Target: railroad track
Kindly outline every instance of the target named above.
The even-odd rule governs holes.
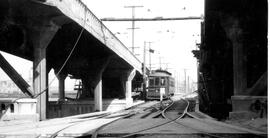
[[[193,131],[196,131],[199,136],[203,137],[220,138],[227,137],[231,137],[231,135],[217,134],[197,128],[193,126],[183,123],[185,122],[180,121],[185,118],[191,118],[201,122],[205,124],[210,124],[210,123],[202,119],[196,117],[189,113],[189,109],[192,105],[189,101],[183,98],[179,98],[181,99],[171,100],[171,98],[169,103],[168,101],[165,103],[169,104],[164,108],[159,108],[161,112],[162,117],[166,119],[168,121],[146,128],[144,128],[138,131],[129,133],[130,134],[120,136],[118,136],[122,138],[131,137],[136,137],[137,134],[153,129],[164,126],[168,124],[173,123],[177,124],[180,127],[178,128],[182,128],[184,127],[189,129]],[[246,132],[244,133],[249,133],[248,136],[249,137],[266,137],[261,135],[250,133],[251,132]],[[92,138],[96,138],[98,136],[98,132],[102,129],[97,129],[99,130],[95,132],[95,135],[92,135]],[[243,132],[245,131],[243,130],[238,130]],[[240,137],[238,136],[233,136],[236,137]],[[106,126],[108,125],[110,124],[106,124]],[[243,136],[241,137],[245,137],[247,136]]]
[[[183,126],[199,132],[203,137],[211,137],[216,138],[231,137],[229,136],[224,136],[216,134],[211,134],[213,133],[200,129],[196,128],[193,126],[188,125],[182,122],[181,123],[181,119],[188,117],[204,123],[206,124],[210,124],[210,123],[193,115],[188,112],[188,110],[191,105],[189,101],[184,98],[181,97],[181,100],[176,101],[176,102],[174,101],[166,108],[162,111],[162,116],[167,119],[174,123],[178,124],[179,126]],[[264,136],[259,134],[253,133],[243,130],[239,130],[239,131],[243,131],[249,133],[250,136],[248,137],[266,137]],[[180,113],[178,117],[175,116],[177,115],[172,115],[168,113],[173,110],[174,110],[175,110],[179,112]],[[174,111],[173,113],[175,113]]]
[[[153,111],[156,113],[159,113],[154,116],[155,117],[156,117],[162,114],[162,112],[164,109],[164,103],[166,106],[166,104],[170,105],[172,104],[167,101],[169,100],[166,100],[164,101],[159,104],[155,104],[155,105],[142,110],[141,111],[145,111],[151,109],[149,110],[154,109],[157,111]],[[107,126],[120,119],[126,118],[129,117],[134,116],[138,113],[140,113],[140,111],[138,112],[131,115],[124,116],[114,121],[109,123],[102,126],[97,129],[96,130],[93,134],[92,132],[91,138],[97,138],[98,136],[99,131],[103,128]],[[134,132],[129,135],[123,136],[121,137],[129,137],[134,135],[138,133],[139,132]],[[141,118],[144,118],[144,115],[142,115]],[[148,129],[145,129],[141,131],[145,131]],[[151,113],[154,114],[153,112]],[[172,100],[171,102],[173,102]],[[145,116],[147,116],[146,114]],[[157,125],[156,127],[158,127]],[[152,129],[151,127],[150,129]],[[165,108],[166,110],[166,107]]]
[[[54,138],[58,137],[58,134],[67,129],[76,125],[82,124],[86,121],[97,119],[103,119],[110,118],[111,120],[110,122],[99,127],[93,132],[91,133],[86,133],[79,137],[87,137],[91,136],[93,137],[97,137],[99,130],[100,130],[104,127],[111,124],[116,121],[125,118],[129,118],[130,116],[134,116],[137,114],[139,114],[146,111],[147,110],[153,110],[151,109],[159,110],[160,108],[161,107],[157,105],[159,104],[154,104],[153,106],[147,107],[140,109],[136,109],[137,106],[135,106],[131,108],[124,110],[113,112],[104,113],[92,116],[88,116],[80,115],[81,117],[77,117],[81,119],[77,119],[73,119],[76,121],[71,122],[70,125],[67,126],[50,135],[50,138]],[[65,117],[68,119],[71,117]],[[84,118],[82,119],[80,118]]]
[[[215,135],[208,132],[207,132],[200,130],[194,128],[190,126],[188,126],[177,121],[179,120],[185,117],[185,116],[189,116],[191,118],[197,118],[187,112],[190,106],[190,102],[187,100],[183,98],[180,99],[182,100],[176,100],[178,101],[172,100],[170,98],[171,102],[166,108],[162,110],[162,117],[168,120],[167,122],[159,124],[160,125],[151,126],[153,127],[148,128],[138,131],[132,133],[124,136],[122,136],[122,138],[129,137],[131,137],[139,133],[152,129],[163,126],[170,123],[175,123],[181,126],[187,127],[194,130],[199,132],[204,135],[211,136],[209,137],[221,138],[221,136]]]
[[[116,122],[121,119],[144,119],[149,117],[156,118],[163,118],[167,120],[168,121],[163,121],[162,123],[156,124],[146,128],[142,128],[141,130],[137,130],[134,132],[130,132],[127,134],[122,134],[116,137],[135,137],[140,133],[160,127],[164,126],[171,123],[177,124],[179,128],[179,129],[184,127],[195,132],[201,136],[206,137],[211,137],[218,138],[225,137],[229,137],[231,136],[226,136],[219,134],[214,134],[203,129],[199,129],[186,123],[183,120],[187,118],[191,118],[199,121],[205,124],[210,123],[202,119],[196,117],[189,113],[189,108],[192,107],[191,103],[187,100],[183,98],[179,98],[181,99],[173,99],[175,100],[170,99],[166,101],[165,101],[161,104],[156,104],[152,106],[143,108],[141,109],[136,109],[136,110],[132,108],[121,112],[117,112],[98,116],[95,116],[95,118],[87,118],[89,119],[102,118],[106,119],[107,118],[111,118],[112,120],[105,124],[88,133],[84,133],[81,137],[87,137],[91,136],[92,138],[96,138],[99,136],[103,137],[104,136],[111,137],[104,134],[98,134],[106,127],[112,125]],[[74,123],[67,127],[70,127],[76,125],[83,122],[76,122]],[[252,137],[265,137],[260,135],[254,134],[252,134]],[[57,135],[61,130],[58,132],[51,136],[53,137],[57,137]],[[244,130],[240,130],[238,131],[242,131]],[[251,132],[246,132],[249,133]]]
[[[174,100],[171,105],[164,109],[162,113],[162,116],[167,119],[170,120],[170,124],[172,122],[178,124],[178,125],[186,127],[194,130],[199,132],[204,135],[211,136],[209,137],[221,138],[220,136],[212,134],[208,132],[196,129],[190,126],[184,124],[178,121],[179,120],[185,117],[190,117],[196,119],[198,119],[192,115],[188,112],[188,110],[190,106],[190,102],[187,100],[183,98],[181,98],[181,100],[175,102]],[[176,109],[177,113],[181,113],[178,116],[169,114],[169,110],[170,112],[171,110],[175,111]]]

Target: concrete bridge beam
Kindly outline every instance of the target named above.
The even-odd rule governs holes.
[[[33,67],[33,81],[34,92],[37,97],[37,112],[39,115],[39,120],[45,120],[47,116],[48,95],[48,75],[47,70],[46,53],[46,49],[49,44],[56,33],[58,29],[56,26],[37,26],[33,28],[31,34],[30,32],[31,42],[32,40],[34,50],[33,51],[34,58]]]
[[[102,23],[87,7],[87,6],[80,1],[65,1],[45,0],[45,4],[57,7],[60,11],[64,13],[65,15],[66,16],[73,20],[81,26],[83,27],[89,32],[97,39],[104,44],[107,48],[111,50],[121,58],[128,63],[133,67],[139,72],[141,72],[141,62],[129,51],[127,47],[124,46],[122,42],[115,38],[114,34],[112,34],[110,30],[105,26]],[[113,38],[111,39],[104,39],[106,38]],[[76,13],[78,14],[73,14]]]

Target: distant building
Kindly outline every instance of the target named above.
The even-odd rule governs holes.
[[[0,80],[0,98],[13,98],[24,97],[26,96],[16,85],[12,80]],[[32,84],[30,83],[28,82],[28,84]]]
[[[5,81],[0,81],[0,93],[17,93],[22,91],[15,85],[15,84],[12,80],[3,80]]]

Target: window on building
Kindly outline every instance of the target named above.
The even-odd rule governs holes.
[[[155,80],[155,85],[158,86],[159,86],[160,81],[159,77],[156,77]]]

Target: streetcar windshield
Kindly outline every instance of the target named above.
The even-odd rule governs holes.
[[[154,87],[162,86],[166,86],[166,77],[160,77],[156,76],[154,77],[149,77],[149,86],[156,86]]]
[[[163,86],[165,86],[165,77],[161,77],[160,81],[160,85]]]

